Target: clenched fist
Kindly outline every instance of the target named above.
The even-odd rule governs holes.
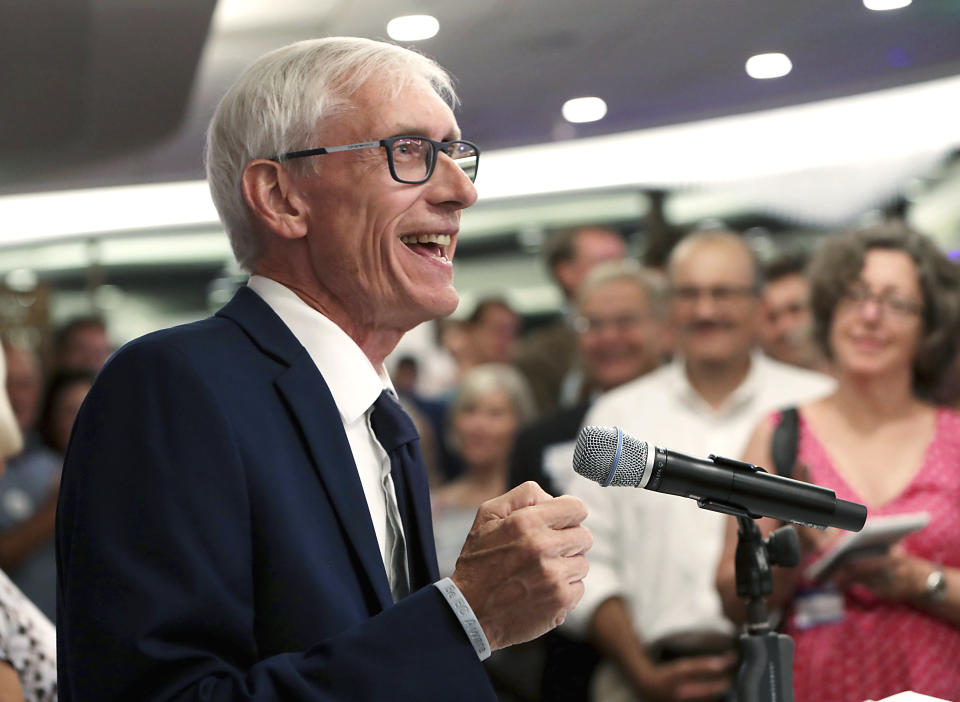
[[[578,499],[570,496],[552,497],[533,482],[527,482],[505,494],[482,504],[459,557],[452,578],[472,607],[493,650],[536,638],[563,622],[567,614],[579,601],[583,593],[582,580],[589,570],[585,552],[592,546],[592,537],[582,523],[587,514],[586,506]]]

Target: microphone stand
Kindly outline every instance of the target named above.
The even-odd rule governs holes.
[[[745,513],[731,510],[737,518],[739,526],[735,562],[737,595],[746,600],[747,618],[746,631],[739,636],[741,660],[736,680],[735,702],[794,702],[792,669],[794,645],[789,636],[777,632],[770,626],[764,597],[773,592],[772,565],[794,567],[799,561],[799,547],[796,533],[792,526],[780,527],[765,541],[754,520]]]

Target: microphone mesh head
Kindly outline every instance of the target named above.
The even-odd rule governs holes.
[[[640,482],[646,469],[648,449],[648,442],[640,441],[626,434],[622,435],[622,443],[619,460],[614,466],[617,452],[617,429],[612,427],[586,426],[580,431],[574,453],[573,466],[577,473],[602,485],[620,486],[636,487]],[[611,479],[611,471],[615,471]]]

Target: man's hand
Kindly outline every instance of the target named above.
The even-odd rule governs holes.
[[[731,687],[737,656],[733,653],[721,655],[711,655],[683,658],[670,662],[651,666],[644,674],[643,684],[638,686],[645,699],[667,702],[682,701],[686,702],[716,700]]]
[[[482,504],[457,562],[452,579],[472,607],[493,650],[536,638],[563,622],[567,614],[579,601],[583,593],[582,580],[589,570],[585,554],[592,544],[592,536],[581,523],[587,514],[586,506],[579,499],[568,496],[553,498],[533,482],[526,482],[503,495]]]

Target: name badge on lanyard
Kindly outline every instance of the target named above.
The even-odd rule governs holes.
[[[799,591],[796,595],[793,603],[794,611],[793,616],[794,624],[801,630],[837,623],[844,619],[844,596],[842,591],[830,586],[824,586]]]

